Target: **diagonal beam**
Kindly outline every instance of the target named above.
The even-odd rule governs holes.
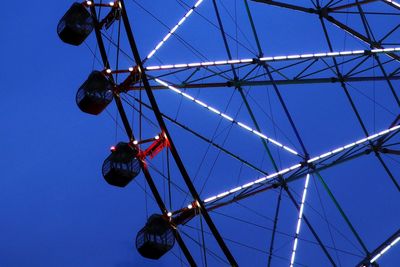
[[[233,266],[238,266],[234,258],[212,220],[200,198],[200,197],[191,180],[181,159],[165,123],[151,88],[142,64],[141,59],[133,34],[129,19],[126,12],[124,0],[120,0],[122,8],[122,17],[129,43],[137,65],[140,71],[143,84],[147,95],[159,125],[169,143],[169,148],[177,166],[195,202],[199,204],[199,207],[204,218],[215,238],[218,244],[229,262]]]

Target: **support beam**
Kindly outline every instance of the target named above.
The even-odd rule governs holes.
[[[141,74],[142,81],[147,95],[159,125],[162,131],[169,143],[169,148],[177,166],[194,200],[199,203],[199,207],[204,218],[221,249],[232,266],[238,266],[235,259],[226,245],[219,232],[214,224],[198,194],[185,168],[167,128],[147,78],[136,44],[128,17],[126,11],[124,0],[120,0],[122,11],[122,17],[128,39],[134,58]]]

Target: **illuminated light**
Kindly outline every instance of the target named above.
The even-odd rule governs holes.
[[[298,55],[290,55],[286,57],[289,59],[298,59],[302,56]]]
[[[314,56],[313,54],[305,54],[301,55],[301,58],[310,58]]]
[[[220,113],[221,115],[221,112],[214,108],[210,106],[206,107],[211,111],[219,115]]]
[[[290,171],[290,168],[285,168],[287,169],[284,169],[278,172],[277,174],[280,175],[284,174]]]
[[[354,142],[352,143],[347,145],[342,148],[347,149],[356,145],[356,143]]]
[[[357,145],[365,142],[369,140],[368,138],[364,138],[362,139],[361,139],[354,143],[356,143],[356,145]]]
[[[173,34],[170,32],[164,37],[163,42],[164,42]]]
[[[137,145],[138,143],[137,139],[136,141],[135,139],[133,142],[134,145]]]
[[[330,52],[326,54],[328,55],[326,56],[337,56],[341,54],[338,52]]]
[[[365,50],[356,50],[351,52],[353,53],[351,54],[364,54],[365,52]]]
[[[193,208],[192,204],[190,204],[186,207],[189,209],[192,209]]]
[[[195,100],[193,97],[187,94],[182,92],[181,94],[185,97],[193,101]]]
[[[253,131],[253,129],[246,125],[240,122],[237,122],[238,125],[245,129],[249,131]]]
[[[398,237],[389,245],[393,246],[398,242],[400,241],[400,236]]]
[[[341,148],[338,148],[332,151],[333,155],[334,154],[338,153],[344,150],[344,147],[339,147]]]
[[[235,64],[240,63],[240,60],[228,60],[227,63],[230,64]]]
[[[320,159],[320,157],[318,156],[316,157],[315,157],[311,159],[308,160],[307,163],[311,163]]]
[[[192,9],[191,8],[185,16],[186,18],[190,16],[193,12],[195,10]]]
[[[272,139],[268,138],[269,141],[274,144],[280,147],[282,147],[284,146],[280,143]]]
[[[252,63],[253,61],[253,59],[241,59],[240,62],[243,63]]]
[[[377,254],[375,257],[370,260],[371,263],[375,262],[381,255],[382,254]]]
[[[386,48],[382,50],[384,50],[384,52],[391,52],[395,51],[395,48]]]
[[[351,55],[352,53],[352,51],[344,51],[340,52],[340,55]]]
[[[199,100],[195,99],[194,101],[198,104],[206,108],[209,106],[203,102]]]
[[[214,62],[204,62],[200,64],[203,66],[209,66],[214,65]]]
[[[172,29],[170,32],[173,33],[177,30],[179,26],[177,25],[173,28]]]
[[[248,183],[242,186],[242,188],[247,188],[255,184],[254,182],[249,182],[251,183]]]
[[[114,152],[115,150],[116,152],[116,147],[115,146],[111,146],[110,149],[110,150]]]
[[[328,152],[323,154],[319,157],[321,158],[324,158],[328,156],[332,155],[332,152]]]
[[[290,171],[300,168],[302,165],[303,164],[298,164],[296,165],[295,165],[289,168]]]
[[[226,61],[215,61],[214,63],[215,65],[219,65],[228,64],[228,61],[224,60]]]
[[[231,194],[236,192],[242,189],[242,187],[240,186],[238,187],[237,187],[233,189],[232,189],[228,192]]]
[[[236,187],[228,191],[230,195],[231,194],[235,193],[243,189],[250,187],[255,184],[258,184],[264,181],[273,179],[280,175],[296,170],[302,167],[302,164],[296,164],[294,165],[275,173],[270,174],[267,176],[246,184],[242,186]],[[320,159],[325,155],[334,155],[347,149],[356,146],[356,141],[348,145],[343,146],[324,154],[315,157],[308,160],[307,163],[311,163]],[[370,136],[375,138],[383,135],[382,133],[386,134],[394,131],[400,129],[400,125],[388,129]],[[217,196],[212,197],[208,198],[203,202],[209,202],[217,199]],[[392,242],[392,246],[400,241],[400,236],[394,241]],[[303,198],[305,202],[305,197],[307,190],[303,191]],[[305,185],[308,187],[308,180]],[[370,140],[374,138],[366,138]],[[257,132],[253,131],[255,133]]]
[[[175,64],[174,67],[177,68],[183,68],[189,66],[186,64]]]
[[[266,177],[262,177],[264,178],[261,178],[253,182],[256,184],[264,182],[264,181],[268,179]]]
[[[268,137],[261,133],[257,131],[253,131],[253,133],[261,137],[261,138],[268,139]]]
[[[287,147],[276,141],[253,129],[245,124],[241,122],[237,122],[231,117],[227,115],[201,101],[196,99],[190,95],[186,93],[185,93],[178,89],[161,80],[157,78],[156,77],[155,81],[160,84],[179,94],[180,94],[194,102],[206,108],[216,114],[219,115],[224,118],[231,122],[235,123],[241,127],[261,137],[278,146],[295,155],[300,155],[295,151]]]
[[[89,7],[90,6],[94,3],[91,1],[86,1],[86,3]]]
[[[204,203],[207,203],[212,201],[216,199],[218,197],[214,196],[209,198],[208,198],[204,200]]]
[[[233,118],[223,113],[221,113],[221,116],[230,121],[232,122],[235,120]]]
[[[299,155],[296,151],[286,146],[283,146],[282,148],[292,153],[292,154]]]
[[[134,70],[134,68],[133,67],[129,67],[128,71],[129,70],[131,72],[135,71]]]
[[[267,179],[271,179],[276,177],[280,174],[276,173],[272,173],[274,174],[271,174],[266,177]]]
[[[161,66],[161,69],[169,69],[174,67],[174,65],[165,65]]]
[[[111,69],[108,69],[107,68],[106,73],[111,74],[112,72],[112,70]]]
[[[147,59],[149,59],[155,54],[156,50],[152,50],[147,57]]]
[[[370,53],[379,53],[400,51],[400,47],[396,47],[392,48],[378,49],[368,50],[364,50],[344,51],[336,52],[318,53],[312,54],[292,55],[284,56],[264,57],[258,58],[258,61],[266,62],[267,61],[274,61],[289,60],[305,58],[317,58],[324,57],[345,56],[360,55]],[[235,60],[227,60],[215,61],[199,63],[183,64],[178,64],[172,66],[175,68],[194,67],[203,66],[224,65],[229,64],[252,63],[256,63],[255,59],[237,59]],[[160,45],[166,41],[170,37],[171,36],[167,34],[168,38],[164,38]],[[170,32],[169,34],[171,34],[177,29],[176,25]],[[155,68],[154,69],[152,65],[148,70],[157,70],[161,68]],[[154,50],[152,52],[159,49],[159,46]]]
[[[230,193],[228,191],[217,195],[217,198],[221,198],[228,195]]]
[[[304,209],[305,202],[307,194],[307,191],[309,183],[310,178],[310,174],[307,174],[303,192],[300,207],[297,223],[296,229],[294,242],[292,252],[290,266],[292,267],[294,264],[296,253],[298,245],[298,241],[301,227],[302,220]]]
[[[146,60],[151,58],[161,47],[176,31],[194,11],[194,9],[198,7],[203,1],[204,0],[198,0],[193,7],[188,11],[186,13],[179,21],[167,34],[157,46],[154,50],[152,50],[146,58]]]
[[[112,8],[113,7],[115,3],[113,2],[109,2],[109,4]]]
[[[203,1],[204,0],[200,0],[197,2],[196,3],[194,6],[194,8],[197,8]]]
[[[183,17],[178,23],[177,25],[180,26],[186,19],[186,17]]]
[[[168,212],[167,215],[169,217],[173,216],[172,215],[172,212]]]
[[[159,140],[160,138],[159,134],[158,136],[157,134],[154,138],[155,140]]]
[[[271,61],[275,58],[273,57],[264,57],[259,59],[261,61]]]
[[[190,67],[197,67],[201,66],[201,63],[191,63],[187,65]]]
[[[161,66],[150,66],[145,68],[147,70],[156,70],[161,69]]]

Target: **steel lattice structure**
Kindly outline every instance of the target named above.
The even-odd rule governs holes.
[[[350,216],[321,173],[349,163],[360,158],[373,158],[390,184],[389,190],[398,198],[392,201],[398,204],[399,182],[396,176],[398,170],[388,163],[386,156],[395,157],[400,155],[399,141],[400,125],[400,102],[397,82],[400,78],[400,43],[395,41],[400,31],[400,4],[391,0],[337,1],[302,1],[303,6],[294,1],[283,2],[270,0],[243,1],[244,17],[249,25],[249,32],[256,46],[255,56],[249,57],[235,57],[232,42],[233,36],[227,31],[222,13],[227,8],[218,0],[199,0],[189,4],[178,1],[186,10],[178,23],[168,29],[167,34],[145,58],[139,50],[134,33],[137,25],[131,22],[126,1],[121,0],[109,3],[86,1],[82,4],[89,9],[94,22],[94,30],[101,59],[102,71],[115,85],[113,94],[122,125],[130,144],[141,145],[151,142],[166,154],[166,159],[162,159],[168,166],[168,174],[157,172],[152,160],[160,151],[155,149],[149,155],[143,147],[140,163],[146,182],[159,208],[172,227],[175,238],[188,264],[192,266],[207,265],[210,256],[221,262],[233,266],[244,265],[243,261],[238,261],[227,241],[232,241],[221,234],[221,225],[216,224],[210,214],[273,190],[277,193],[270,239],[264,257],[269,266],[275,266],[277,240],[283,193],[296,212],[296,217],[292,224],[297,226],[290,237],[291,248],[284,259],[289,266],[302,265],[296,259],[297,247],[301,241],[301,224],[306,226],[311,237],[328,264],[335,266],[341,265],[336,246],[332,236],[333,247],[322,237],[319,228],[307,214],[307,193],[312,185],[311,179],[319,182],[333,205],[336,209],[363,256],[351,262],[356,266],[375,266],[382,256],[400,241],[398,225],[394,233],[372,242],[377,245],[371,248],[371,243],[365,241]],[[330,147],[322,153],[317,153],[307,145],[282,88],[296,90],[297,86],[332,86],[340,91],[363,135]],[[265,55],[253,13],[256,7],[264,12],[277,9],[316,17],[328,49],[323,51]],[[203,194],[204,186],[197,185],[192,171],[187,171],[187,162],[179,149],[180,140],[169,130],[175,127],[211,147],[256,174],[255,178],[249,177],[233,186],[226,185],[223,190],[215,190],[207,195]],[[175,38],[194,51],[178,33],[192,16],[199,15],[198,11],[207,1],[216,19],[215,27],[219,32],[225,54],[216,59],[209,60],[200,56],[201,60],[186,62],[179,61],[155,65],[153,60],[166,44]],[[267,166],[257,163],[244,154],[235,152],[217,138],[196,128],[194,124],[188,125],[163,110],[164,101],[156,96],[171,91],[180,97],[180,105],[190,105],[211,117],[220,120],[217,129],[222,122],[227,124],[226,129],[237,129],[244,138],[254,138],[268,162]],[[391,103],[384,103],[384,108],[390,109],[390,120],[382,122],[385,128],[371,129],[357,100],[351,92],[354,84],[376,84],[384,91]],[[249,93],[254,90],[259,94],[272,93],[291,134],[291,138],[271,133],[263,124],[254,108],[255,101]],[[233,90],[238,96],[240,107],[238,112],[212,104],[217,101],[208,99],[199,93],[205,89],[209,94],[216,91]],[[142,122],[139,126],[140,133],[133,133],[135,127],[128,117],[127,106],[142,118],[153,117],[153,125],[158,131],[157,138],[142,139]],[[331,25],[363,45],[347,50],[337,50]],[[201,225],[201,241],[196,241],[181,229],[199,218]],[[205,245],[203,219],[209,230],[218,252],[214,252]],[[379,31],[371,25],[370,16],[390,17],[389,25],[380,24]],[[185,195],[172,205],[171,188],[174,184],[182,190]],[[155,176],[164,176],[168,182],[168,193],[161,194],[160,185]],[[116,56],[117,63],[112,66],[106,43],[117,49]],[[358,24],[344,22],[339,18],[343,14],[357,16]],[[193,255],[195,249],[187,243],[197,243],[202,250],[199,257]],[[117,41],[109,29],[111,24],[118,24]],[[121,53],[132,65],[120,66],[119,58]],[[170,174],[170,163],[175,165],[174,180]],[[121,35],[125,36],[127,47],[121,48]],[[246,116],[239,117],[241,107],[245,110]],[[101,9],[106,9],[109,13],[99,15]],[[236,39],[237,48],[243,44]],[[330,222],[325,218],[330,232]],[[380,104],[374,98],[373,105]],[[293,187],[302,192],[297,194]]]

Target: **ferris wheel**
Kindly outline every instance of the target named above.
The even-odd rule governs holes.
[[[102,167],[104,181],[115,187],[134,187],[146,200],[136,205],[146,207],[142,229],[137,229],[135,244],[138,254],[152,261],[157,260],[184,266],[339,266],[394,266],[400,259],[400,180],[400,90],[400,3],[392,0],[336,0],[280,1],[268,0],[126,1],[86,1],[73,3],[59,22],[57,32],[63,42],[76,46],[86,44],[94,58],[94,66],[77,91],[76,102],[80,110],[91,115],[109,114],[119,135]]]

